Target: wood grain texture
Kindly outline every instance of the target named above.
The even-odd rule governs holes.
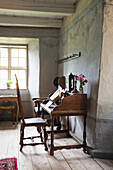
[[[82,170],[80,169],[87,170],[112,170],[113,168],[113,161],[107,160],[96,159],[92,159],[90,156],[85,154],[82,150],[83,149],[76,149],[66,150],[64,149],[60,151],[56,151],[54,156],[50,156],[49,153],[44,150],[44,146],[33,146],[35,147],[29,146],[24,146],[22,154],[19,150],[20,127],[20,124],[16,125],[18,126],[12,125],[12,122],[0,122],[0,159],[8,157],[15,157],[17,158],[18,166],[19,170],[29,170],[27,169],[34,170],[61,170],[76,170],[74,169]],[[71,142],[72,144],[76,142],[71,138],[66,138],[65,136],[60,135],[57,134],[55,137],[55,145],[66,145],[70,143]],[[26,130],[25,136],[29,136],[29,134],[33,133],[34,135],[38,133],[37,132],[36,128],[27,127]],[[61,136],[62,136],[62,140],[61,137]]]

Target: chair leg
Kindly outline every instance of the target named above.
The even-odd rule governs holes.
[[[21,123],[20,136],[20,143],[21,147],[20,145],[20,151],[22,151],[23,145],[24,132],[24,128],[23,123]]]
[[[41,142],[43,142],[42,131],[41,132],[41,127],[37,127],[38,134],[39,132],[40,134]]]
[[[37,127],[37,130],[39,134],[40,132],[40,127]]]
[[[44,129],[44,141],[45,151],[48,151],[47,143],[47,139],[48,135],[47,137],[46,127],[42,128]]]
[[[40,129],[40,132],[41,142],[43,142],[42,131]]]

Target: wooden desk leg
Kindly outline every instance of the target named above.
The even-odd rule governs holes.
[[[61,124],[60,117],[57,117],[58,124],[57,129],[59,132],[61,129]]]
[[[51,121],[51,142],[50,151],[50,155],[52,155],[53,157],[54,153],[54,118],[52,118]]]
[[[69,137],[70,136],[69,133],[69,116],[67,116],[67,136]]]
[[[84,116],[84,125],[83,138],[83,143],[84,147],[83,145],[83,150],[85,153],[86,149],[86,144],[87,146],[86,141],[86,116]]]

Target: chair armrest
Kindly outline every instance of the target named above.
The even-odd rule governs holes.
[[[42,101],[47,99],[49,97],[35,97],[37,98],[32,98],[33,101],[37,100],[38,101]]]
[[[48,98],[46,97],[41,97],[39,98],[32,98],[33,101],[35,105],[35,107],[41,103]]]

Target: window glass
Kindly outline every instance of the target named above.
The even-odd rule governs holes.
[[[11,50],[11,55],[14,59],[16,57],[17,59],[18,55],[18,49],[15,49],[15,48]]]
[[[18,58],[11,58],[11,67],[19,67],[19,63]]]
[[[8,79],[8,70],[0,70],[0,89],[6,88],[6,83]]]
[[[26,89],[27,87],[26,77],[27,72],[26,67],[27,69],[27,47],[21,47],[23,48],[19,47],[14,47],[10,46],[12,47],[6,47],[4,48],[0,47],[0,85],[1,83],[0,88],[3,89],[1,88],[6,88],[6,83],[8,80],[12,80],[13,81],[13,85],[12,83],[11,88],[15,88],[16,87],[15,82],[16,84],[15,78],[15,74],[16,74],[18,78],[19,84],[20,89]]]
[[[26,49],[13,49],[12,47],[11,52],[11,66],[13,67],[26,68],[26,56],[27,52],[26,54]]]
[[[26,71],[24,70],[11,70],[11,80],[15,82],[15,73],[17,75],[19,84],[19,88],[21,89],[25,89],[26,87]]]
[[[0,48],[0,66],[3,67],[8,67],[8,49],[6,48]]]

